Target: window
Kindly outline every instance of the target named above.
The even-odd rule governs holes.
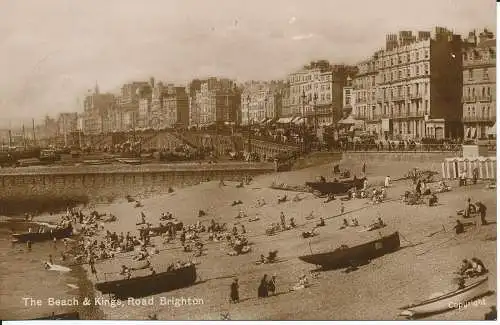
[[[415,54],[416,61],[420,60],[419,59],[419,54],[418,50]]]
[[[472,97],[475,97],[475,88],[472,88]]]
[[[486,68],[484,68],[483,71],[483,79],[489,79],[488,73],[488,69]]]
[[[407,57],[407,62],[410,62],[410,55],[408,52]]]
[[[402,72],[400,69],[398,72],[398,78],[401,79],[402,77]]]
[[[490,87],[487,87],[487,95],[490,96]]]
[[[472,80],[473,78],[473,69],[469,69],[469,80]]]
[[[424,57],[427,59],[429,56],[429,52],[430,51],[426,50],[425,51]]]
[[[408,68],[406,69],[407,73],[407,77],[410,77],[410,68]]]
[[[425,73],[423,74],[428,75],[429,73],[429,64],[425,64]]]
[[[415,69],[415,74],[418,76],[420,72],[419,70],[419,66],[416,66]]]

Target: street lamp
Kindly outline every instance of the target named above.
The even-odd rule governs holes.
[[[251,152],[251,132],[252,132],[250,124],[250,99],[251,101],[250,95],[247,95],[247,114],[248,132],[248,150],[250,154]]]
[[[317,93],[314,93],[313,100],[314,120],[314,124],[315,134],[317,131],[317,114],[316,110],[317,108],[316,106],[318,97]]]

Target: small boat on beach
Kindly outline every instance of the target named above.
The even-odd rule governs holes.
[[[477,281],[468,285],[461,289],[457,289],[442,295],[406,306],[399,308],[399,309],[404,310],[400,315],[412,318],[435,314],[458,308],[459,305],[463,307],[466,303],[489,293],[488,277]]]
[[[191,264],[188,266],[155,274],[151,274],[143,276],[137,276],[129,278],[106,281],[96,283],[95,288],[104,294],[114,294],[117,298],[124,299],[131,297],[142,297],[157,293],[164,292],[189,286],[195,283],[197,277],[195,264]]]
[[[133,165],[140,165],[141,163],[141,159],[137,158],[118,158],[117,161],[124,164]]]
[[[348,192],[351,188],[362,189],[363,185],[366,178],[362,178],[358,179],[352,179],[333,182],[320,181],[318,182],[306,182],[305,184],[311,191],[317,195],[338,194],[344,194]]]
[[[302,261],[320,266],[325,269],[334,269],[352,266],[354,263],[370,261],[369,260],[397,250],[400,248],[400,240],[398,231],[387,236],[383,236],[378,239],[352,247],[348,247],[344,245],[330,252],[315,254],[301,256],[299,257]]]
[[[52,315],[33,319],[34,320],[80,320],[79,313],[77,312],[70,312],[68,313],[55,314],[53,312]]]
[[[12,234],[13,239],[11,240],[14,242],[25,242],[29,241],[34,242],[38,242],[56,239],[66,238],[67,237],[71,237],[73,233],[73,228],[70,224],[68,227],[61,228],[61,227],[50,228],[44,229],[44,232],[32,232],[16,233]]]

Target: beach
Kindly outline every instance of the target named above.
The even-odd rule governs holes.
[[[489,269],[489,285],[493,291],[496,287],[496,191],[485,188],[485,182],[459,188],[454,181],[452,191],[438,194],[439,204],[433,207],[404,205],[398,198],[411,186],[408,180],[394,181],[388,191],[388,199],[382,203],[373,205],[365,199],[357,199],[344,202],[345,216],[339,216],[341,200],[324,203],[324,198],[317,198],[309,193],[300,194],[302,200],[295,203],[291,199],[296,193],[270,189],[271,182],[300,185],[321,175],[331,178],[331,164],[302,170],[256,177],[251,184],[238,189],[235,182],[226,182],[225,186],[220,186],[218,181],[207,182],[170,193],[140,200],[144,207],[136,208],[130,203],[124,202],[95,206],[99,212],[113,213],[119,221],[104,224],[106,230],[119,232],[135,231],[140,212],[144,211],[149,222],[157,223],[162,212],[169,212],[185,224],[193,224],[200,220],[206,224],[212,219],[227,223],[230,230],[237,221],[245,225],[252,250],[244,255],[230,256],[225,242],[206,243],[204,256],[197,257],[183,251],[178,241],[162,245],[160,236],[153,239],[160,252],[149,259],[155,269],[162,269],[171,262],[192,260],[197,263],[198,281],[194,286],[154,295],[154,304],[141,306],[123,304],[120,308],[106,306],[102,307],[106,319],[145,319],[154,313],[159,320],[220,319],[222,314],[234,320],[267,319],[362,320],[387,320],[398,319],[399,307],[428,297],[437,292],[446,292],[453,289],[454,272],[458,269],[463,258],[479,257]],[[342,245],[355,245],[398,230],[401,236],[401,250],[373,260],[355,271],[347,274],[339,270],[325,271],[310,279],[312,287],[296,292],[287,292],[302,274],[307,274],[316,267],[301,261],[298,256],[332,250]],[[464,234],[456,235],[453,230],[458,210],[463,208],[466,197],[482,201],[488,208],[486,219],[491,223],[482,227],[467,226]],[[429,319],[466,320],[480,320],[497,299],[494,293],[484,298],[484,303],[434,316]],[[385,175],[398,180],[412,165],[402,162],[394,162],[389,165],[368,164],[367,175],[370,184],[381,184]],[[120,265],[130,263],[132,253],[123,253],[113,259],[96,262],[98,277],[120,270]],[[264,274],[277,276],[277,296],[262,299],[257,299],[257,287]],[[280,212],[295,219],[298,227],[272,236],[264,235],[269,224],[279,222]],[[241,303],[229,304],[229,288],[233,277],[239,278]],[[201,299],[203,303],[176,306],[160,304],[160,300],[169,298]],[[310,240],[301,238],[301,232],[311,230],[320,218],[325,218],[326,226],[318,229],[319,235]],[[272,250],[278,250],[278,263],[255,265],[260,255],[265,255]],[[362,226],[371,224],[380,216],[388,226],[377,231],[361,232]],[[343,218],[357,217],[361,227],[339,230]],[[260,221],[250,222],[234,218],[241,210],[249,216],[259,216]],[[361,163],[343,162],[340,167],[348,167],[360,176]],[[440,163],[419,163],[418,168],[439,171]],[[290,199],[278,205],[277,197],[286,193]],[[266,205],[259,208],[255,206],[257,199],[265,199]],[[198,210],[205,210],[208,216],[198,217]],[[230,206],[234,200],[242,200],[242,205]],[[315,218],[310,220],[305,219],[312,211]]]

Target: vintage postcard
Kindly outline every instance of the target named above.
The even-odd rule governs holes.
[[[491,0],[381,0],[377,1],[325,0],[140,0],[5,0],[0,3],[0,144],[0,320],[365,320],[496,320],[497,255],[496,176],[496,6]]]

